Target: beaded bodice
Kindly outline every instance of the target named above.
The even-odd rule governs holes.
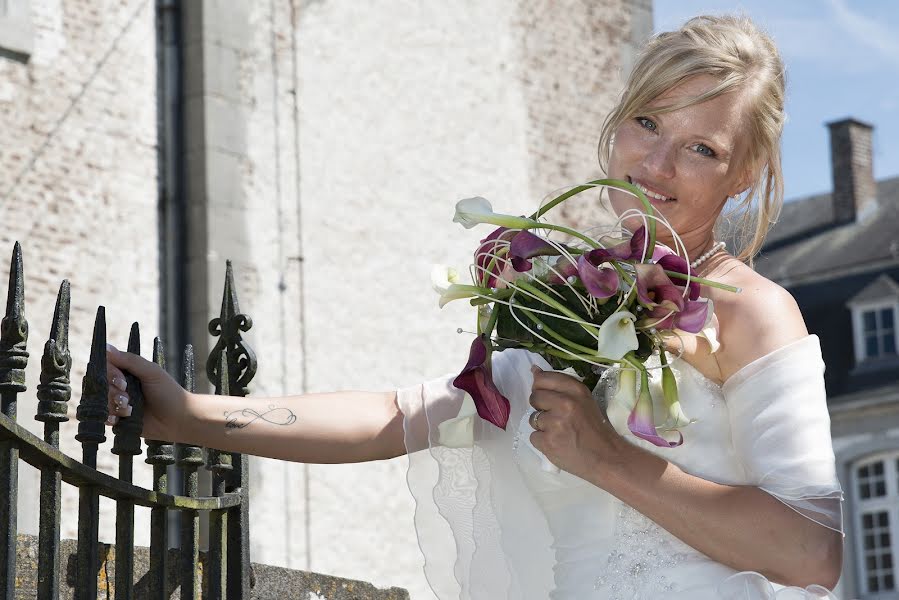
[[[723,576],[732,572],[686,544],[634,509],[592,484],[565,472],[556,473],[545,469],[539,454],[523,440],[532,432],[524,416],[513,441],[517,463],[525,481],[545,516],[552,536],[555,555],[554,577],[556,588],[550,596],[555,599],[594,598],[634,599],[638,598],[675,597],[689,586],[690,577],[712,573]],[[659,448],[632,436],[626,428],[627,409],[613,404],[606,407],[610,422],[629,441],[663,457],[688,472],[725,483],[740,483],[743,470],[733,451],[727,410],[720,387],[709,381],[683,361],[674,367],[685,413],[698,421],[683,429],[685,444],[673,449]],[[652,384],[654,402],[662,402],[657,376]],[[656,414],[665,414],[659,404]],[[614,380],[608,387],[614,389]]]

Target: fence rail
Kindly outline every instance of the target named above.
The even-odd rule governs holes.
[[[98,306],[90,354],[76,416],[79,423],[76,438],[82,445],[82,461],[78,461],[59,450],[60,423],[68,421],[68,403],[71,398],[70,374],[72,361],[68,346],[70,282],[61,282],[49,336],[43,350],[35,419],[44,423],[43,440],[17,423],[17,400],[26,390],[28,326],[24,309],[24,279],[22,249],[17,241],[13,251],[5,316],[0,323],[0,532],[0,597],[7,600],[15,598],[18,482],[18,467],[20,459],[40,470],[38,599],[45,600],[60,598],[60,529],[62,481],[79,489],[76,599],[96,600],[100,565],[99,524],[99,497],[104,496],[116,500],[115,600],[134,599],[134,507],[151,507],[149,599],[169,598],[166,580],[169,543],[166,524],[169,511],[181,512],[180,549],[181,599],[200,598],[203,587],[199,570],[199,512],[209,512],[209,548],[206,577],[207,598],[249,599],[250,592],[248,456],[160,440],[146,440],[146,463],[153,466],[153,490],[132,484],[133,460],[141,454],[144,401],[138,378],[125,374],[133,412],[113,426],[112,453],[118,455],[118,478],[96,470],[99,445],[106,441],[109,391],[106,370],[106,309]],[[239,310],[231,263],[227,263],[221,314],[209,323],[209,332],[218,339],[207,361],[206,373],[217,394],[245,396],[256,371],[256,356],[240,335],[250,329],[253,321]],[[186,389],[195,391],[193,348],[186,346],[180,379]],[[185,496],[168,494],[168,466],[179,466]],[[212,472],[213,496],[199,497],[198,477],[201,466]],[[140,329],[136,322],[132,324],[127,351],[140,354]],[[166,366],[162,342],[154,339],[152,360]]]

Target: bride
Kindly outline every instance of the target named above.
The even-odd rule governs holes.
[[[271,399],[218,398],[212,403],[181,389],[164,371],[140,357],[109,348],[110,424],[130,414],[123,370],[140,377],[145,397],[144,436],[309,463],[355,462],[410,455],[409,485],[417,501],[415,518],[429,583],[440,599],[730,598],[825,597],[840,577],[842,558],[841,490],[835,472],[818,338],[808,333],[795,301],[786,291],[753,271],[751,264],[782,201],[780,138],[784,120],[784,68],[773,42],[744,17],[696,17],[676,31],[659,34],[646,44],[600,137],[600,156],[609,177],[627,180],[642,189],[683,240],[699,276],[743,289],[739,295],[703,286],[702,295],[714,301],[718,340],[685,339],[682,358],[673,365],[685,413],[698,418],[682,447],[662,449],[631,435],[626,424],[629,408],[614,393],[614,376],[597,403],[587,388],[527,351],[511,349],[493,356],[493,379],[512,407],[506,431],[478,419],[472,447],[451,448],[438,445],[438,425],[458,415],[463,396],[447,376],[396,393],[342,392]],[[731,254],[715,237],[720,214],[731,197],[745,212],[745,247]],[[261,401],[293,412],[290,426],[257,421],[244,427],[226,426],[224,416]],[[611,191],[612,204],[630,202]]]

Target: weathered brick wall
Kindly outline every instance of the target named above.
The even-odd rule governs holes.
[[[619,85],[619,68],[633,33],[629,6],[642,5],[640,20],[649,16],[644,0],[447,2],[407,0],[366,3],[280,1],[236,5],[224,0],[203,0],[211,28],[185,32],[191,60],[203,60],[203,78],[187,82],[189,101],[204,108],[190,152],[207,152],[204,169],[188,172],[188,184],[205,190],[191,210],[198,217],[190,269],[203,262],[202,297],[191,305],[194,337],[218,305],[225,258],[234,258],[241,308],[255,319],[248,339],[258,353],[260,367],[252,388],[257,396],[340,389],[390,389],[460,369],[471,337],[456,334],[456,327],[471,328],[472,313],[464,303],[438,311],[428,277],[433,262],[464,267],[483,230],[465,231],[450,221],[457,198],[484,194],[500,210],[525,213],[550,189],[595,175],[597,131]],[[35,1],[36,50],[29,65],[0,60],[0,189],[5,190],[35,153],[41,156],[11,197],[3,196],[3,242],[25,241],[33,357],[45,339],[59,277],[73,278],[73,380],[77,391],[85,365],[95,305],[108,304],[111,331],[125,335],[130,318],[142,316],[148,336],[158,328],[153,4],[63,1],[61,5]],[[412,504],[405,482],[405,458],[375,464],[324,466],[253,460],[251,516],[253,561],[307,569],[408,588],[413,598],[428,598],[412,524]],[[46,147],[44,142],[133,14],[137,15]],[[138,511],[138,543],[146,544],[146,512]],[[112,540],[112,518],[104,517],[104,540]],[[63,535],[74,537],[74,520],[65,523]],[[33,359],[29,385],[34,391],[37,370]]]
[[[155,47],[153,2],[139,1],[36,0],[29,3],[34,29],[34,51],[27,63],[0,57],[0,277],[5,286],[13,241],[22,241],[26,274],[26,316],[30,322],[28,392],[19,404],[19,421],[37,433],[41,424],[33,420],[40,356],[49,332],[55,298],[61,279],[70,278],[72,286],[70,346],[73,354],[71,420],[61,428],[62,447],[71,455],[81,457],[80,445],[73,439],[77,428],[74,413],[88,356],[96,306],[106,304],[110,341],[124,347],[132,320],[141,320],[147,349],[158,328]],[[37,472],[23,465],[21,471],[19,526],[21,532],[37,532]],[[77,490],[64,486],[62,536],[76,537]],[[113,503],[103,500],[103,540],[112,540]],[[114,457],[101,453],[101,468],[115,473]],[[136,468],[136,480],[147,486],[151,482],[147,469]],[[139,527],[138,543],[148,544],[147,527]],[[148,517],[139,512],[139,524]]]
[[[300,124],[300,190],[304,258],[308,388],[313,391],[347,388],[388,389],[458,370],[464,363],[471,337],[454,333],[457,327],[473,328],[473,311],[463,302],[439,311],[428,281],[433,262],[466,267],[475,242],[487,232],[481,228],[466,232],[451,220],[456,199],[483,194],[500,210],[522,213],[531,209],[551,189],[598,174],[595,148],[600,125],[618,90],[622,44],[631,37],[628,3],[620,0],[551,2],[530,0],[505,0],[488,2],[380,2],[367,6],[362,19],[357,7],[339,2],[303,3],[298,24]],[[413,598],[432,598],[425,583],[410,518],[412,509],[405,483],[405,458],[374,465],[309,466],[307,473],[308,560],[312,568],[410,588]]]

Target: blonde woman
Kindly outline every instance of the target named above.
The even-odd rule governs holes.
[[[494,355],[492,376],[513,407],[506,431],[479,421],[472,448],[445,448],[436,444],[438,424],[458,414],[463,395],[445,378],[389,393],[343,392],[263,400],[291,411],[297,418],[289,427],[260,422],[227,431],[222,412],[238,411],[259,400],[237,398],[207,402],[185,392],[158,367],[134,355],[109,350],[111,420],[129,415],[123,370],[140,377],[146,399],[144,436],[310,463],[355,462],[410,455],[410,487],[417,500],[416,522],[430,584],[439,598],[513,599],[662,598],[770,598],[785,586],[804,588],[809,595],[826,597],[840,576],[842,556],[841,490],[835,474],[818,339],[810,335],[790,294],[752,270],[751,263],[782,200],[780,138],[784,120],[784,69],[773,42],[745,18],[697,17],[677,31],[657,35],[646,46],[600,136],[600,158],[610,177],[625,179],[642,188],[684,242],[700,276],[742,288],[742,294],[702,289],[714,302],[721,346],[715,353],[703,338],[686,340],[684,357],[675,367],[681,401],[689,415],[701,416],[683,447],[662,449],[628,434],[625,411],[613,401],[597,405],[586,387],[566,375],[554,373],[542,358],[518,349]],[[717,239],[716,227],[729,200],[746,210],[746,246],[732,255]],[[544,457],[561,469],[561,473],[540,468]],[[630,202],[612,193],[612,203]]]

